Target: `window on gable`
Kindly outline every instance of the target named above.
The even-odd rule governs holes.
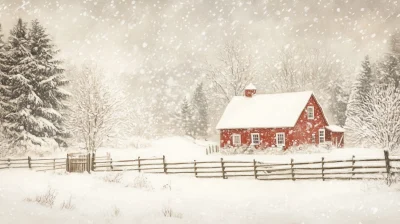
[[[312,106],[308,106],[307,109],[307,115],[308,119],[314,119],[314,107]]]
[[[285,145],[285,133],[276,133],[276,144],[277,146],[281,146]]]
[[[232,141],[233,145],[241,145],[241,135],[239,134],[233,134],[232,137]]]
[[[250,144],[255,145],[261,144],[260,143],[260,137],[259,133],[252,133],[251,136],[252,143]]]
[[[325,129],[319,129],[319,143],[324,143],[325,141]]]

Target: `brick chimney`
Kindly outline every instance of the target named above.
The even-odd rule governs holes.
[[[252,97],[255,93],[256,95],[256,87],[252,84],[250,83],[245,89],[245,96],[248,97]]]

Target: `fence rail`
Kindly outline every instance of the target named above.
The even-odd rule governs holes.
[[[392,181],[393,176],[400,176],[400,157],[389,157],[389,153],[385,150],[383,158],[363,158],[357,159],[353,155],[351,159],[335,160],[326,160],[323,156],[320,160],[295,162],[292,158],[289,162],[271,163],[267,163],[255,160],[251,161],[232,161],[221,159],[217,161],[195,161],[167,162],[166,157],[152,158],[137,158],[118,160],[113,160],[110,156],[106,157],[96,157],[95,154],[87,154],[87,157],[79,157],[78,160],[72,160],[73,157],[61,158],[36,158],[0,159],[0,170],[4,169],[25,168],[41,171],[56,170],[63,169],[72,172],[71,167],[78,167],[82,172],[87,171],[103,172],[112,171],[135,171],[149,173],[180,174],[192,174],[198,178],[223,178],[225,179],[233,177],[252,177],[258,180],[337,180],[384,179],[389,183]]]
[[[130,170],[149,173],[182,174],[193,174],[198,178],[223,178],[225,179],[233,177],[253,177],[258,180],[349,180],[372,179],[386,179],[389,183],[394,175],[400,175],[400,158],[389,158],[389,153],[385,151],[384,158],[364,158],[356,159],[354,155],[351,159],[335,160],[325,160],[324,156],[319,161],[300,162],[296,162],[292,159],[286,163],[264,163],[256,160],[250,161],[229,161],[222,158],[218,161],[208,161],[172,162],[167,162],[165,156],[159,158],[143,159],[139,158],[130,160],[97,160],[97,157],[93,162],[93,171],[119,171]]]
[[[26,157],[28,158],[8,159],[0,159],[0,170],[4,169],[25,168],[39,171],[56,170],[61,169],[65,169],[66,163],[66,158],[36,158]]]

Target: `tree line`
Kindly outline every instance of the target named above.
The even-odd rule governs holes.
[[[357,77],[352,89],[346,112],[346,127],[348,131],[349,141],[355,145],[361,145],[369,147],[376,147],[394,150],[400,146],[400,33],[396,33],[391,36],[388,52],[375,63],[371,63],[370,59],[367,55],[361,65],[361,70]]]

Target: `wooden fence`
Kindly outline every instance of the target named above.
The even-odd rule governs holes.
[[[206,149],[206,155],[207,155],[215,153],[219,153],[220,151],[220,147],[216,145],[209,145]]]
[[[296,162],[292,159],[285,163],[267,163],[255,160],[249,161],[233,161],[221,159],[217,161],[204,161],[176,162],[167,162],[166,157],[154,158],[136,158],[125,160],[113,160],[110,156],[104,157],[98,157],[88,154],[86,158],[79,158],[77,167],[71,168],[74,163],[65,158],[46,158],[32,159],[30,156],[25,159],[0,159],[0,170],[4,169],[27,168],[42,171],[64,169],[72,173],[71,169],[77,169],[82,172],[87,171],[87,172],[94,171],[98,172],[111,171],[134,171],[150,173],[179,174],[191,174],[198,178],[215,178],[248,177],[254,178],[258,180],[310,180],[314,179],[321,180],[350,180],[373,179],[385,179],[390,183],[394,176],[400,177],[400,157],[390,157],[386,150],[382,158],[355,158],[355,155],[351,158],[342,160],[325,160],[323,156],[319,161]]]
[[[373,179],[386,179],[389,183],[394,175],[400,175],[400,158],[389,158],[389,153],[385,150],[384,157],[379,159],[373,158],[364,158],[356,159],[354,155],[351,159],[339,160],[325,160],[323,156],[319,161],[300,162],[296,162],[292,159],[286,163],[264,163],[256,160],[250,161],[229,161],[222,158],[218,161],[204,161],[178,162],[167,162],[165,156],[158,158],[148,158],[144,159],[139,157],[134,159],[128,160],[96,159],[93,162],[92,171],[135,171],[151,173],[180,174],[193,174],[198,178],[222,178],[226,179],[232,177],[253,177],[258,180],[310,180],[314,179],[325,180],[350,180]]]
[[[66,159],[64,158],[36,158],[26,157],[28,158],[9,159],[11,158],[5,159],[0,159],[0,170],[5,169],[26,168],[30,169],[34,169],[38,171],[43,171],[52,170],[65,169],[66,167]]]

